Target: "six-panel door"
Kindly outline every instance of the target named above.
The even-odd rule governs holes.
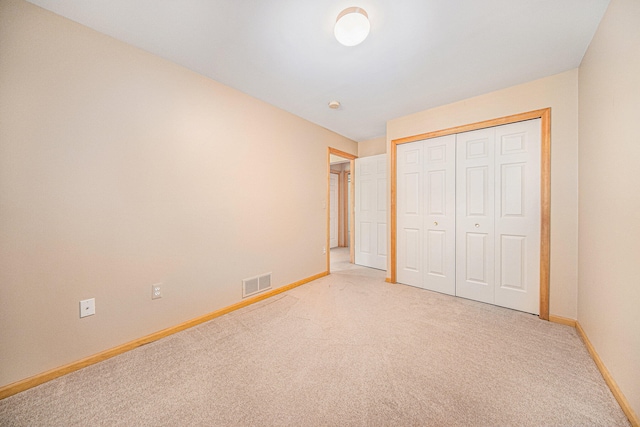
[[[397,278],[398,282],[537,314],[539,313],[540,211],[540,119],[501,126],[405,144],[397,145]],[[447,143],[455,147],[455,162],[448,164]],[[455,277],[449,280],[447,266],[455,269]],[[449,203],[453,204],[454,217],[448,220]],[[456,243],[447,244],[447,238],[453,238]]]
[[[456,172],[456,295],[466,298],[489,303],[494,302],[494,178],[494,158],[495,128],[481,130],[458,134],[456,138],[457,161]]]
[[[355,200],[356,241],[355,248],[355,260],[356,264],[383,270],[387,270],[387,156],[384,154],[356,159],[355,164],[356,189]]]
[[[397,282],[423,288],[423,258],[422,253],[423,229],[423,205],[422,201],[423,193],[423,142],[399,145],[396,152],[397,164],[396,170],[397,178],[397,230],[396,234],[397,244]]]
[[[424,239],[424,288],[431,290],[455,296],[455,214],[456,210],[455,197],[455,171],[456,157],[455,152],[456,146],[455,135],[450,135],[423,141],[425,161],[423,167],[424,190],[423,194],[424,216],[423,228],[425,232]]]
[[[541,151],[540,136],[540,120],[532,120],[511,125],[496,127],[495,178],[495,233],[496,237],[495,248],[496,265],[495,274],[495,304],[539,315],[540,251],[540,229],[541,225],[540,208]]]

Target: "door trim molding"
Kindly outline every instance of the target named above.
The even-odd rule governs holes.
[[[327,178],[326,198],[327,202],[326,217],[326,271],[330,274],[330,208],[329,204],[330,198],[330,177],[331,171],[330,162],[331,164],[330,156],[334,155],[342,157],[350,161],[351,184],[348,190],[352,195],[351,202],[349,205],[349,214],[352,226],[354,223],[354,208],[355,196],[353,198],[355,186],[355,160],[357,156],[348,153],[331,147],[327,147]],[[354,263],[354,255],[355,230],[353,226],[352,228],[349,240],[350,263]]]
[[[541,119],[541,175],[540,200],[541,218],[540,243],[540,319],[549,320],[550,248],[550,182],[551,178],[550,159],[551,125],[551,108],[546,108],[489,120],[396,139],[391,141],[390,152],[391,209],[390,226],[391,233],[389,254],[390,258],[390,283],[396,283],[397,263],[397,145],[443,136],[487,128],[534,119]]]

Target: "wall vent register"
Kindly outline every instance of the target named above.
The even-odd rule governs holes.
[[[243,298],[244,298],[260,293],[269,289],[271,289],[271,273],[267,273],[262,275],[261,275],[250,278],[244,279],[242,282]]]

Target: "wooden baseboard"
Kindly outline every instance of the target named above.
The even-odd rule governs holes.
[[[550,315],[548,321],[569,326],[570,326],[575,328],[585,344],[586,347],[604,379],[606,383],[633,427],[640,427],[640,421],[604,364],[595,350],[582,327],[577,320],[566,318],[559,316]]]
[[[633,427],[640,427],[640,420],[619,388],[617,384],[600,358],[587,336],[585,332],[577,320],[575,324],[576,329],[584,342],[591,356],[602,375],[606,383]]]
[[[576,328],[576,320],[559,316],[551,315],[549,315],[549,321],[555,323],[566,325],[572,327]]]
[[[387,278],[389,277],[385,278],[385,282],[388,283],[395,283],[390,279],[392,278]]]
[[[326,271],[318,274],[247,299],[207,314],[187,321],[172,327],[162,330],[113,348],[65,365],[4,386],[0,388],[0,400],[59,377],[116,356],[136,348],[184,330],[268,298],[328,275]]]

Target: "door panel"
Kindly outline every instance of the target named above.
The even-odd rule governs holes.
[[[422,143],[411,143],[397,146],[397,189],[398,193],[397,214],[397,248],[398,252],[397,259],[397,281],[404,284],[423,287],[422,252],[421,248],[423,219],[421,205],[422,179],[421,181],[423,147]]]
[[[402,237],[403,244],[401,247],[404,251],[402,270],[409,273],[407,276],[412,273],[421,275],[420,242],[420,230],[411,228],[403,228],[402,233]],[[421,282],[416,282],[415,286],[421,285]],[[413,283],[405,283],[409,285]]]
[[[330,198],[329,202],[330,214],[330,248],[338,247],[338,181],[339,175],[332,173],[330,175]]]
[[[355,164],[356,212],[356,230],[355,263],[364,266],[385,270],[387,266],[387,235],[387,200],[386,196],[387,190],[387,155],[374,156],[356,159]]]
[[[360,224],[360,232],[356,235],[358,235],[359,246],[359,252],[364,255],[371,255],[372,251],[371,242],[371,236],[372,232],[371,227],[371,222],[361,221]]]
[[[377,252],[378,256],[385,257],[386,259],[387,253],[387,223],[378,223],[377,226],[378,227],[377,234]]]
[[[397,280],[402,283],[453,295],[455,291],[455,136],[451,135],[417,142],[397,147],[398,171],[398,258],[399,262]]]
[[[466,195],[467,201],[466,205],[467,209],[467,217],[487,217],[489,184],[488,170],[489,166],[481,166],[477,167],[468,167],[466,171],[466,180],[467,188]]]
[[[456,227],[456,295],[467,298],[490,303],[494,302],[495,271],[494,226],[494,150],[495,130],[491,128],[456,135],[457,143]]]
[[[503,217],[523,217],[525,208],[524,201],[526,193],[525,185],[526,183],[526,163],[501,164],[500,182],[501,186],[501,202],[500,211]]]
[[[423,141],[426,158],[423,167],[425,182],[423,231],[425,230],[424,254],[426,263],[425,275],[423,279],[424,288],[451,295],[455,295],[455,164],[456,160],[455,149],[455,134]]]
[[[496,146],[500,148],[496,154],[496,202],[495,229],[497,246],[495,255],[497,262],[495,268],[496,279],[495,296],[495,304],[539,315],[540,275],[540,157],[541,150],[540,119],[496,127]]]
[[[420,215],[420,172],[408,172],[403,174],[404,202],[404,206],[403,213],[407,215]]]
[[[476,284],[488,285],[488,277],[487,273],[490,269],[488,262],[487,244],[489,240],[489,236],[484,233],[474,233],[468,232],[466,235],[466,258],[465,279]]]
[[[428,200],[427,207],[429,215],[445,215],[446,211],[446,203],[447,199],[446,186],[447,181],[446,176],[446,170],[437,170],[428,172],[427,180],[429,184],[427,194]]]
[[[525,269],[526,261],[526,236],[506,235],[501,235],[500,248],[500,271],[499,275],[500,279],[501,287],[515,290],[526,291]]]
[[[397,234],[398,239],[397,278],[398,282],[537,314],[539,313],[540,281],[540,120],[533,120],[405,144],[397,145]]]
[[[445,241],[447,237],[445,231],[433,230],[429,230],[427,233],[427,275],[445,277],[445,268],[446,264],[444,255],[446,247]]]

